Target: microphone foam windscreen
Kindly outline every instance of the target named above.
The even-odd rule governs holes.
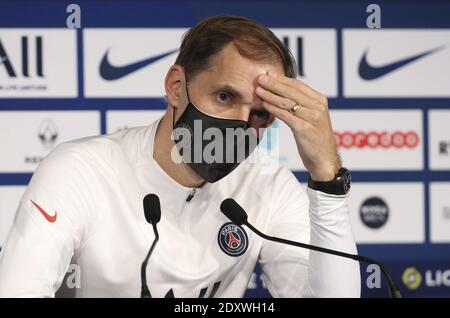
[[[231,198],[227,198],[221,203],[220,208],[223,214],[224,213],[234,224],[238,225],[241,225],[247,221],[247,215],[243,208],[233,199]]]
[[[155,194],[148,194],[144,197],[143,202],[143,204],[145,217],[147,221],[148,222],[152,224],[156,224],[160,221],[161,215],[161,211],[159,197]]]

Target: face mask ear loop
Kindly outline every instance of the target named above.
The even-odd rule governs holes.
[[[176,107],[173,107],[173,125],[172,130],[174,130],[175,121],[175,117]]]
[[[173,128],[171,129],[174,129],[175,121],[175,115],[176,107],[174,107],[173,110]],[[186,80],[186,94],[187,92],[188,103],[190,103],[190,99],[187,87],[187,78]]]
[[[186,90],[188,101],[188,103],[191,103],[188,90],[188,83],[186,78]]]

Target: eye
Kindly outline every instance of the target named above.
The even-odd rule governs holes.
[[[216,94],[216,98],[220,103],[225,104],[230,104],[232,100],[232,95],[230,93],[224,92],[221,91]]]

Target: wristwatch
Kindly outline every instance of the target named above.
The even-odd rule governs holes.
[[[319,181],[315,181],[311,179],[311,176],[309,176],[308,185],[311,189],[320,191],[329,194],[339,195],[343,195],[347,194],[350,190],[351,184],[351,177],[350,173],[348,169],[342,167],[338,171],[334,179],[330,181],[323,182]]]

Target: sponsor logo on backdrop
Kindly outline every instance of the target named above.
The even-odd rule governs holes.
[[[350,219],[356,242],[363,244],[398,244],[421,243],[425,242],[424,209],[424,184],[421,182],[354,182],[352,186],[351,200],[347,201],[350,213]]]
[[[9,149],[2,154],[2,160],[0,160],[0,173],[32,173],[36,167],[54,147],[63,142],[80,138],[97,135],[100,133],[100,113],[96,111],[75,110],[71,111],[44,111],[0,111],[0,126],[6,133],[0,133],[0,144],[3,149]]]
[[[431,109],[428,113],[428,127],[429,161],[430,169],[435,170],[450,170],[450,125],[448,124],[450,121],[450,109]]]
[[[360,208],[360,217],[362,222],[368,227],[374,229],[378,229],[385,225],[388,220],[389,216],[389,209],[385,201],[378,197],[372,197],[365,200],[362,204]]]
[[[77,66],[76,51],[76,40],[75,33],[67,30],[43,29],[1,29],[0,36],[0,97],[37,97],[41,96],[60,97],[76,97],[77,88],[76,70]]]
[[[337,96],[337,49],[336,30],[332,29],[303,29],[299,28],[283,29],[273,28],[272,30],[277,37],[287,46],[292,53],[296,63],[297,72],[298,78],[305,82],[327,96],[332,97]]]
[[[392,72],[397,71],[411,63],[424,57],[428,55],[436,52],[442,49],[444,47],[440,47],[418,54],[398,60],[393,62],[378,66],[374,66],[369,63],[367,57],[369,48],[364,53],[359,64],[359,74],[362,79],[367,80],[374,80],[387,75]]]
[[[2,68],[3,68],[8,78],[26,78],[30,79],[35,78],[44,78],[43,47],[43,37],[41,36],[30,37],[26,36],[21,36],[19,42],[20,40],[20,61],[15,63],[15,62],[11,60],[0,37],[0,73]],[[12,81],[11,84],[0,84],[0,91],[13,91],[36,90],[47,90],[47,84],[37,85],[28,83],[26,84],[14,84]],[[31,52],[30,50],[29,41],[34,41],[35,50]],[[30,69],[31,63],[35,62],[35,66],[33,70]]]
[[[162,98],[164,94],[164,78],[168,70],[175,62],[182,36],[186,29],[170,28],[146,28],[124,29],[117,28],[111,29],[89,29],[84,29],[84,81],[86,97],[141,97]]]
[[[344,163],[353,170],[416,170],[423,168],[423,147],[422,114],[421,110],[394,110],[385,109],[381,110],[331,110],[331,116],[337,145]],[[291,131],[285,124],[281,122],[279,132],[280,146],[280,162],[293,170],[305,170],[299,158],[296,144]]]
[[[22,36],[20,40],[21,44],[21,65],[13,65],[14,62],[10,59],[7,53],[0,37],[0,63],[4,68],[7,74],[11,78],[15,78],[19,76],[27,77],[27,78],[36,76],[37,77],[44,77],[43,70],[43,50],[42,45],[43,37],[39,36],[31,37],[31,40],[35,40],[35,51],[30,54],[29,45],[28,45],[30,37],[26,36]],[[33,74],[30,74],[30,60],[35,61],[36,65],[35,69]]]
[[[418,270],[414,267],[410,267],[405,269],[402,276],[402,280],[405,286],[409,289],[414,290],[416,289],[421,285],[422,281],[422,276]]]
[[[442,70],[450,68],[450,47],[448,39],[450,38],[450,29],[390,29],[385,28],[376,31],[365,29],[344,29],[343,34],[343,47],[344,97],[450,97],[450,73]]]
[[[420,141],[419,135],[413,131],[409,131],[405,132],[401,131],[393,131],[395,132],[383,131],[379,132],[375,131],[370,131],[366,132],[362,131],[355,131],[357,132],[346,131],[342,132],[336,131],[334,133],[336,138],[337,146],[347,148],[416,148]]]
[[[47,118],[42,121],[37,132],[36,136],[39,140],[43,150],[47,151],[46,152],[54,147],[57,141],[59,133],[58,134],[58,129],[56,125],[52,119]],[[31,164],[35,165],[41,162],[45,156],[43,155],[29,155],[31,154],[25,156],[24,161],[27,164]]]
[[[440,141],[439,142],[439,155],[444,156],[448,156],[450,153],[450,140],[442,140]]]
[[[425,273],[425,280],[426,286],[431,287],[450,287],[450,269],[442,269],[444,270],[438,269],[440,270],[426,270]]]
[[[56,124],[50,119],[45,119],[41,124],[38,131],[38,136],[41,142],[41,143],[46,150],[49,150],[54,147],[55,143],[57,142],[58,134],[58,130]]]
[[[450,269],[444,269],[440,268],[436,269],[429,269],[419,270],[414,267],[409,267],[404,270],[402,277],[402,281],[407,288],[411,290],[415,290],[422,286],[430,288],[450,288]]]
[[[120,66],[116,66],[111,64],[108,59],[108,51],[106,52],[101,61],[99,70],[102,78],[109,81],[113,80],[117,80],[127,76],[131,74],[168,56],[178,51],[178,49],[160,54],[132,63]]]
[[[413,109],[403,110],[379,109],[377,110],[331,110],[331,116],[337,145],[344,163],[353,170],[423,170],[423,146],[422,111]]]
[[[292,52],[296,52],[295,56],[294,56],[296,63],[296,72],[298,76],[303,77],[305,76],[304,57],[304,37],[300,36],[291,36],[293,37],[285,36],[281,36],[281,40],[288,49]]]
[[[188,29],[165,28],[119,29],[88,29],[84,29],[85,92],[87,97],[108,97],[113,96],[136,97],[164,97],[163,82],[167,71],[174,62],[181,42],[182,35]],[[336,30],[332,29],[273,29],[274,33],[288,46],[296,60],[297,64],[299,77],[324,94],[332,97],[337,96],[337,53]]]

